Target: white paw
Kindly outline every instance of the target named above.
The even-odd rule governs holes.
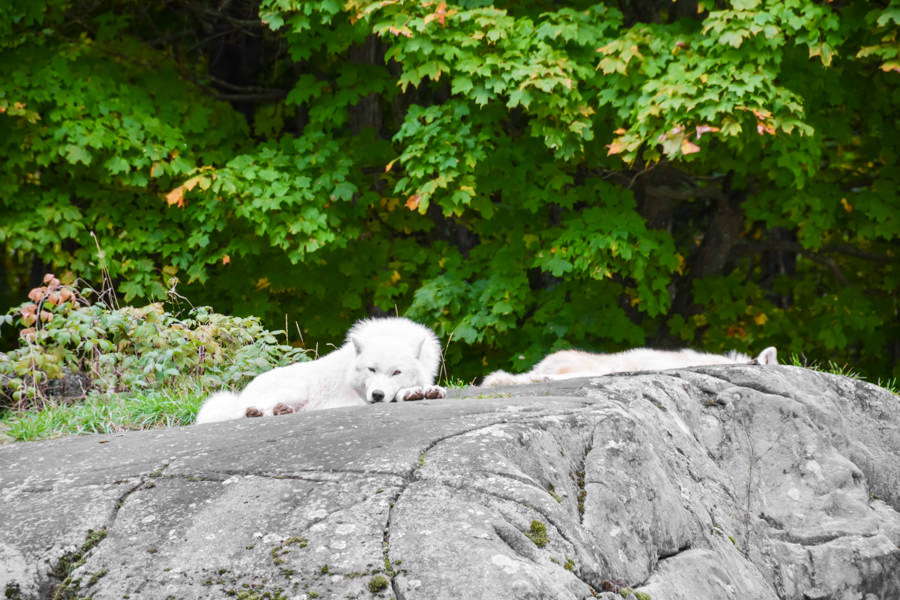
[[[446,391],[443,387],[433,385],[429,386],[418,386],[404,389],[399,391],[397,395],[397,399],[404,402],[425,399],[433,399],[446,397]]]

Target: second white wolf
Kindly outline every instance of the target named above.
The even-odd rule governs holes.
[[[348,332],[343,346],[319,359],[276,368],[256,376],[241,393],[219,392],[209,397],[201,407],[195,423],[204,423],[242,418],[246,416],[267,416],[278,414],[427,398],[441,398],[447,396],[444,388],[434,385],[441,359],[440,343],[434,333],[426,327],[405,318],[396,317],[360,320]]]
[[[612,354],[591,353],[577,350],[565,350],[552,353],[539,362],[531,371],[519,374],[513,374],[500,370],[494,372],[485,377],[481,385],[487,387],[533,383],[581,377],[600,376],[615,373],[641,371],[650,371],[711,365],[734,364],[778,364],[776,347],[767,347],[754,359],[734,351],[724,355],[699,352],[688,349],[673,351],[639,348]]]

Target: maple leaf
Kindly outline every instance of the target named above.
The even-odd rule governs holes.
[[[183,202],[185,191],[184,186],[178,186],[166,194],[166,200],[168,206],[176,205],[181,208],[185,207],[184,206],[184,200]]]
[[[441,2],[437,9],[435,14],[439,16],[437,17],[442,27],[446,26],[445,25],[445,17],[447,14],[446,6],[446,2]]]
[[[400,28],[396,28],[392,26],[388,28],[389,32],[395,35],[402,35],[411,39],[412,33],[410,29],[404,26]]]
[[[700,139],[704,133],[718,132],[721,130],[717,127],[715,127],[708,125],[700,125],[696,127],[696,139]]]
[[[775,135],[775,127],[762,121],[758,121],[757,126],[757,131],[759,135],[764,135],[767,133],[771,135]]]
[[[440,23],[442,27],[445,27],[445,18],[453,15],[456,11],[455,9],[447,11],[446,2],[441,2],[438,6],[434,13],[425,16],[424,21],[426,25],[431,22],[436,20]]]
[[[683,155],[686,155],[696,153],[700,151],[700,147],[694,144],[686,138],[682,140],[681,147],[681,151]]]
[[[203,190],[209,186],[209,179],[203,176],[198,175],[189,179],[183,184],[175,188],[166,194],[166,198],[168,206],[176,205],[182,209],[184,206],[184,196],[186,192],[191,190],[199,184]]]
[[[414,194],[409,197],[405,204],[408,209],[412,211],[416,210],[418,208],[419,204],[421,198],[419,194]]]
[[[625,144],[621,142],[614,142],[605,146],[608,148],[608,156],[621,153],[625,148]]]

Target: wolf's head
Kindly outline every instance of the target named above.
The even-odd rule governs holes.
[[[422,361],[421,356],[426,337],[422,336],[418,339],[405,339],[401,336],[394,338],[378,337],[367,339],[362,336],[350,335],[349,339],[356,354],[351,373],[351,384],[367,403],[389,402],[396,401],[397,392],[403,389],[432,383],[432,378]]]

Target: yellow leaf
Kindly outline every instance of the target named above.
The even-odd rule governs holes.
[[[754,319],[755,323],[760,326],[764,325],[767,322],[768,318],[766,314],[764,313],[760,313],[760,314],[755,316]]]

